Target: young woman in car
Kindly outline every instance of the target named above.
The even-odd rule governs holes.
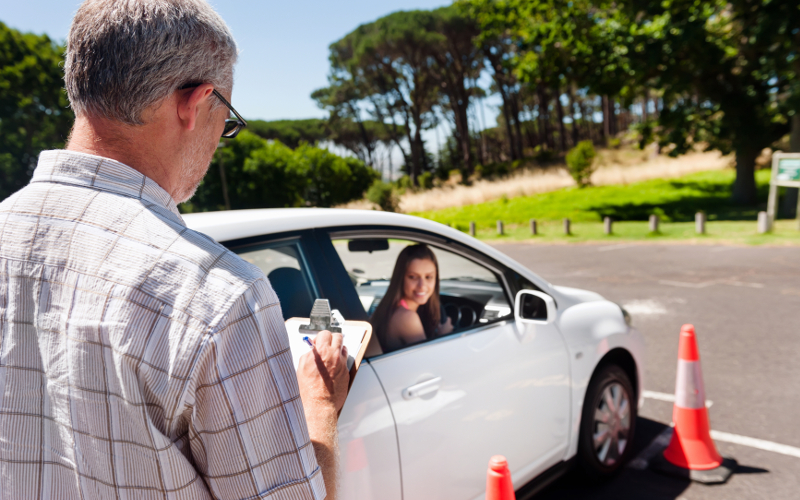
[[[409,345],[450,333],[454,329],[449,317],[442,317],[439,295],[439,273],[438,262],[435,255],[425,244],[409,245],[399,254],[387,292],[371,317],[371,322],[384,352],[390,352]]]

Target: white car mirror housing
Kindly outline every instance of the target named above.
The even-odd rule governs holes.
[[[529,290],[522,290],[517,293],[515,300],[515,318],[517,322],[535,324],[547,324],[552,323],[556,320],[557,312],[555,302],[552,297],[539,291]]]

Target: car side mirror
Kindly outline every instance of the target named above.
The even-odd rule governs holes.
[[[515,317],[516,321],[524,323],[541,324],[547,324],[555,321],[557,313],[554,299],[550,296],[542,292],[530,290],[522,290],[517,293],[515,301]]]

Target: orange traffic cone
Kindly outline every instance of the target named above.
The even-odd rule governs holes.
[[[719,454],[711,437],[708,411],[705,405],[705,392],[695,333],[693,325],[687,324],[681,328],[673,421],[675,425],[670,444],[663,453],[663,460],[657,460],[654,465],[658,470],[705,483],[719,483],[727,481],[736,466],[735,460],[724,458]]]
[[[506,458],[501,455],[497,455],[490,458],[487,474],[487,479],[486,500],[515,500],[515,495]]]

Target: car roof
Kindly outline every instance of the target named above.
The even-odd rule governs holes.
[[[375,210],[333,209],[327,208],[277,208],[275,209],[254,209],[196,213],[182,215],[189,228],[204,233],[218,241],[223,242],[256,236],[319,228],[354,226],[390,226],[428,231],[471,247],[518,271],[539,285],[548,288],[553,286],[503,253],[463,232],[450,227],[424,218]]]

